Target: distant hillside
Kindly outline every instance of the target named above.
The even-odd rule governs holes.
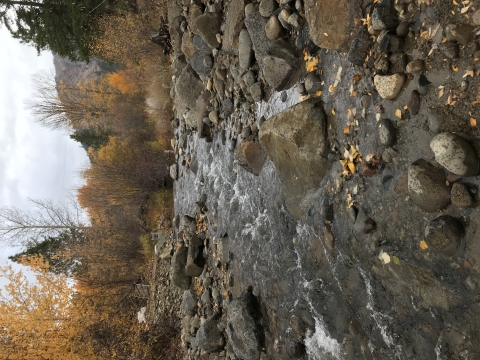
[[[117,65],[111,65],[101,59],[92,58],[88,64],[83,62],[73,62],[54,53],[55,81],[56,79],[57,85],[61,80],[65,83],[75,84],[81,81],[87,80],[107,72],[115,71],[120,67]]]

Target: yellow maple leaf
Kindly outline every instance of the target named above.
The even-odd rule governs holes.
[[[321,96],[323,92],[321,90],[317,90],[319,91],[316,91],[316,96],[319,97]]]
[[[346,134],[349,134],[350,132],[350,128],[349,127],[345,127],[343,131],[345,135]]]
[[[396,117],[400,118],[401,120],[402,116],[402,113],[400,109],[397,109],[395,112]]]
[[[421,240],[419,244],[420,248],[420,249],[424,250],[428,248],[428,247],[427,243],[423,240]]]
[[[307,61],[306,66],[307,72],[313,72],[316,68],[317,65],[319,61],[318,56],[316,56],[311,58]]]
[[[355,164],[354,166],[353,162],[348,162],[347,166],[348,166],[349,169],[352,174],[355,172]]]

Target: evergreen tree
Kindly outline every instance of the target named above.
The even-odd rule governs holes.
[[[80,143],[87,148],[92,148],[97,151],[103,146],[107,144],[111,135],[106,131],[98,131],[94,129],[90,128],[84,128],[86,129],[76,130],[75,133],[70,135],[70,138]]]

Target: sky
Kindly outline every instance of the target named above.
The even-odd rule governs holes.
[[[79,172],[89,166],[88,158],[85,151],[78,142],[70,139],[66,131],[52,130],[40,127],[35,121],[32,115],[26,107],[25,101],[29,99],[33,92],[33,75],[41,71],[53,71],[53,55],[49,52],[42,52],[39,57],[36,51],[32,46],[28,46],[11,37],[9,33],[4,27],[0,27],[0,42],[2,46],[0,56],[0,206],[15,206],[27,210],[31,208],[27,198],[46,198],[54,200],[61,200],[68,192],[80,188],[82,181]],[[0,266],[5,265],[8,257],[18,250],[0,245]]]

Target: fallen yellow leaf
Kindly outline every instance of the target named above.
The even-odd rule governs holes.
[[[470,118],[470,119],[469,121],[471,126],[474,127],[475,127],[477,123],[475,118]]]
[[[319,89],[316,93],[316,96],[319,97],[322,95],[322,91],[320,90]]]
[[[352,174],[355,172],[355,165],[351,162],[347,162],[349,163],[347,165],[349,169]]]
[[[336,112],[334,108],[332,108],[331,113],[334,115],[336,115]]]
[[[464,78],[465,78],[469,76],[474,77],[474,73],[473,70],[469,70],[461,77]]]
[[[451,67],[454,72],[458,72],[458,67],[456,67],[456,66],[452,64]]]
[[[331,85],[329,88],[329,92],[334,92],[335,90],[335,86]]]
[[[458,2],[455,0],[452,1],[454,5],[458,6]]]
[[[420,248],[420,249],[424,250],[428,248],[428,247],[427,243],[423,240],[421,240],[419,244]]]
[[[444,94],[444,89],[441,89],[439,94],[438,98],[441,98]]]
[[[396,117],[400,118],[401,120],[402,116],[402,113],[400,109],[397,109],[395,112]]]
[[[318,56],[317,56],[308,60],[306,64],[306,68],[308,72],[313,72],[316,68],[317,65],[319,61]]]
[[[453,101],[448,104],[448,105],[453,106],[456,104],[456,100]]]
[[[349,134],[350,132],[350,128],[349,127],[345,127],[343,131],[345,135],[346,134]]]

